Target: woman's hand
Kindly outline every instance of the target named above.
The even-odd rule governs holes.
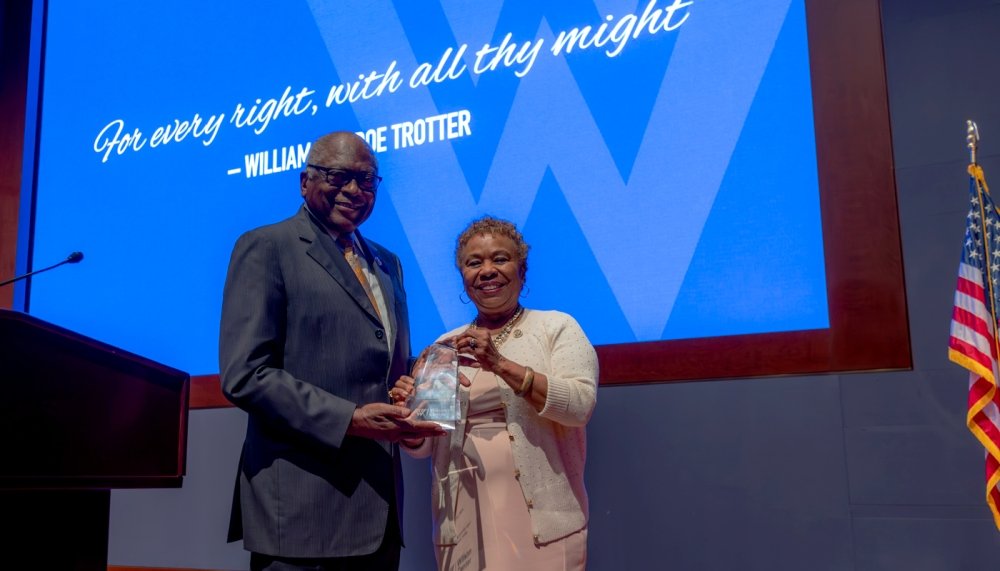
[[[389,395],[392,400],[393,404],[400,406],[405,406],[414,393],[414,380],[411,376],[402,375],[396,382],[393,388],[389,390]]]
[[[460,365],[479,368],[495,374],[520,396],[525,397],[537,411],[541,411],[545,406],[548,388],[547,376],[536,371],[531,372],[531,381],[527,382],[527,368],[504,357],[493,342],[488,330],[471,326],[462,333],[454,337],[452,341],[459,352]],[[466,386],[467,380],[460,374],[460,382]]]
[[[496,372],[499,365],[506,360],[494,344],[488,330],[472,326],[453,338],[454,345],[459,354],[459,365],[468,366],[482,369],[489,372]]]

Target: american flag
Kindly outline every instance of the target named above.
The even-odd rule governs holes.
[[[969,386],[967,420],[968,427],[985,449],[986,501],[992,512],[995,524],[1000,530],[1000,393],[997,389],[998,369],[998,350],[996,309],[1000,303],[1000,218],[986,186],[981,167],[970,165],[970,205],[956,288],[949,344],[949,359],[969,370]]]

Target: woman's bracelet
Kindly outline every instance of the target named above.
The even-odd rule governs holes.
[[[525,396],[531,389],[533,383],[534,377],[534,372],[531,367],[525,366],[525,371],[523,379],[520,388],[514,392],[518,396]]]

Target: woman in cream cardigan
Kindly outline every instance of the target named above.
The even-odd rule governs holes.
[[[497,571],[531,569],[560,570],[585,570],[588,502],[583,480],[586,451],[586,426],[596,403],[597,360],[595,351],[577,322],[564,312],[524,309],[519,301],[526,275],[528,246],[512,223],[487,216],[474,221],[457,237],[456,260],[466,294],[478,311],[472,323],[446,333],[438,340],[455,347],[460,355],[462,386],[459,393],[463,419],[449,435],[403,442],[403,449],[415,457],[433,457],[433,516],[438,565],[441,570],[489,569]],[[413,392],[413,379],[404,376],[389,393],[396,402],[404,404]]]

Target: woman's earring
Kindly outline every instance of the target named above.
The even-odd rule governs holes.
[[[531,288],[526,285],[522,288],[520,295],[519,293],[519,297],[524,298],[526,298],[530,293],[530,289]]]
[[[467,298],[462,298],[465,293],[464,289],[463,292],[460,292],[459,297],[460,301],[464,304],[468,304],[471,300]]]

